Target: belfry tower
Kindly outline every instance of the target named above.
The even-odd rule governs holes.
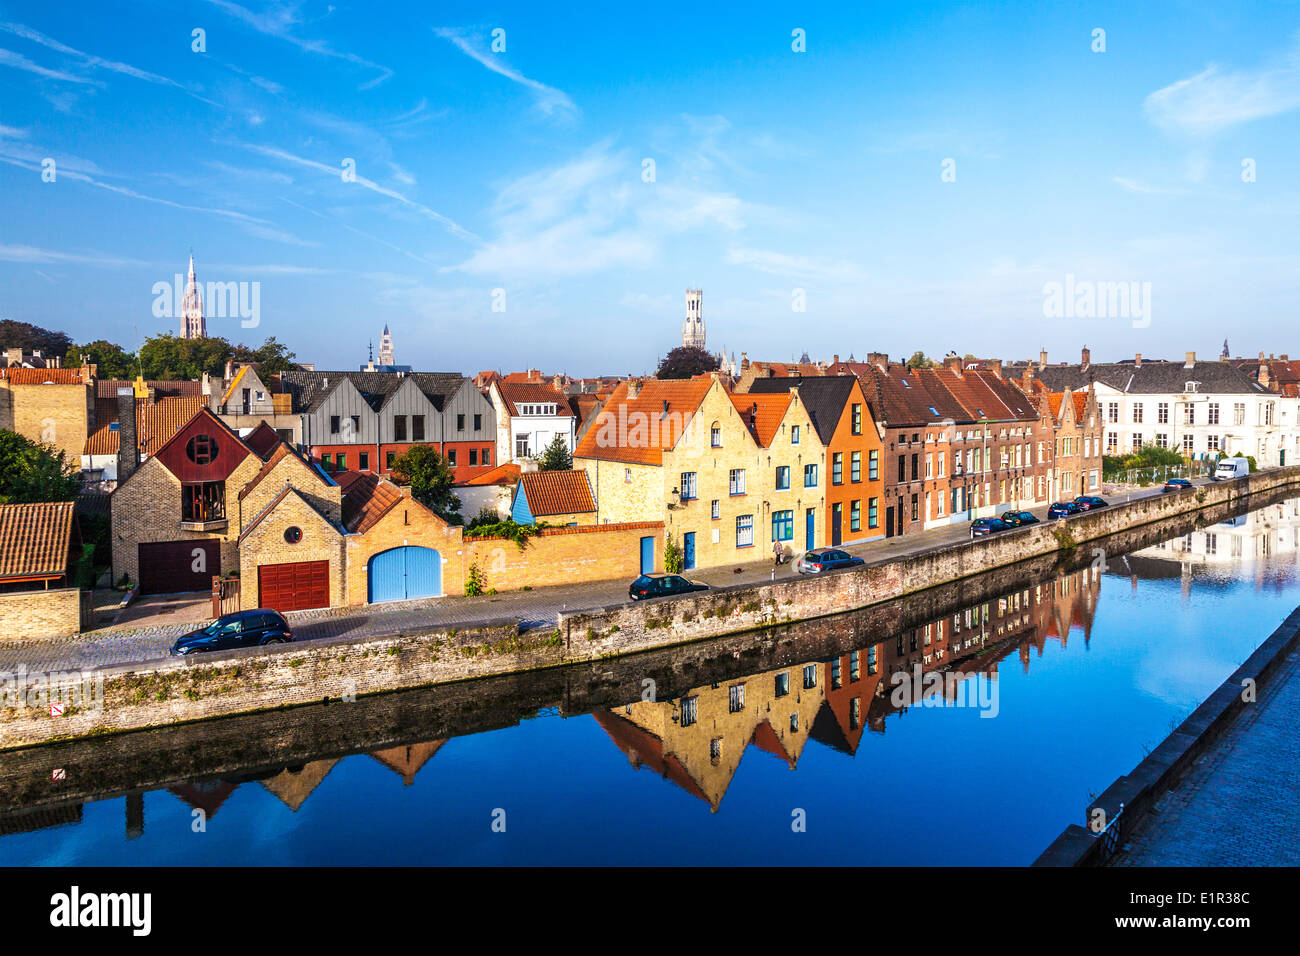
[[[686,292],[687,317],[683,325],[682,336],[682,344],[687,347],[704,348],[706,339],[705,325],[702,316],[702,290],[688,290]]]

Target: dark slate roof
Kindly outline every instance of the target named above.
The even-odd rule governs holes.
[[[466,378],[458,373],[426,372],[396,373],[392,372],[304,371],[287,371],[282,374],[282,380],[286,388],[293,396],[294,411],[312,412],[323,402],[342,379],[346,378],[353,384],[372,408],[377,412],[392,394],[410,378],[438,411],[442,411],[445,403],[461,386]]]
[[[1048,365],[1041,369],[1035,368],[1034,376],[1054,391],[1085,388],[1090,380],[1107,385],[1119,391],[1135,394],[1185,393],[1187,381],[1198,381],[1197,391],[1201,393],[1216,393],[1255,394],[1268,392],[1250,374],[1224,362],[1196,362],[1191,369],[1181,362],[1149,362],[1144,360],[1140,368],[1129,362],[1083,365]]]
[[[750,392],[762,394],[781,393],[798,386],[799,395],[823,445],[829,444],[841,418],[855,381],[854,376],[840,376],[790,377],[757,378],[750,384]]]

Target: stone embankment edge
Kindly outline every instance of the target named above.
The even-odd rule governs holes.
[[[1106,814],[1096,818],[1112,822],[1118,829],[1114,845],[1120,848],[1163,795],[1176,786],[1200,756],[1207,752],[1249,704],[1245,699],[1247,686],[1253,687],[1253,701],[1258,701],[1263,688],[1283,661],[1300,646],[1300,606],[1202,704],[1128,774],[1117,778],[1085,811],[1085,820],[1092,820],[1098,807]],[[1071,823],[1040,855],[1032,866],[1074,867],[1104,865],[1103,840],[1086,827]]]

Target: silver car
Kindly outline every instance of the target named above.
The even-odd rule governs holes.
[[[837,569],[862,565],[866,562],[862,558],[851,555],[843,550],[831,548],[806,551],[795,561],[795,569],[798,574],[815,574]]]

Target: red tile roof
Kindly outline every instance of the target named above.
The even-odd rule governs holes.
[[[520,404],[529,403],[554,404],[556,409],[555,415],[572,417],[573,413],[568,404],[567,396],[548,385],[529,383],[512,382],[507,380],[495,383],[506,404],[509,414],[513,416],[520,414],[516,407]]]
[[[82,368],[56,368],[46,369],[36,368],[6,367],[0,369],[0,381],[6,381],[14,385],[71,384],[82,384],[87,381]]]
[[[294,458],[322,484],[329,486],[330,480],[325,477],[316,465],[306,461],[286,443],[281,442],[266,460],[258,472],[238,493],[238,497],[241,501],[257,487],[265,477],[271,473],[280,462],[287,458]]]
[[[792,392],[787,391],[776,393],[732,393],[729,397],[757,442],[762,447],[769,446],[792,400]],[[754,416],[751,424],[751,412]]]
[[[0,504],[0,581],[54,579],[66,574],[73,530],[74,502],[45,503]]]
[[[513,485],[519,480],[522,470],[518,464],[506,463],[461,483],[465,485],[478,486],[508,484]]]
[[[155,454],[160,447],[191,420],[206,404],[206,397],[200,395],[180,398],[165,398],[152,405],[143,399],[136,399],[137,436],[142,454],[147,456]],[[88,455],[116,455],[119,447],[119,428],[112,427],[117,422],[101,426],[87,438],[82,453]]]
[[[344,527],[351,533],[364,533],[376,524],[383,516],[403,499],[403,494],[397,486],[373,474],[363,474],[360,478],[352,482],[343,498],[342,515]]]
[[[557,470],[548,471],[524,472],[520,478],[520,487],[526,498],[529,510],[535,519],[548,516],[595,512],[596,509],[586,472],[582,470]]]
[[[641,384],[639,394],[629,398],[629,382],[620,383],[591,424],[574,454],[574,458],[589,458],[657,465],[661,464],[663,451],[674,447],[712,386],[714,380],[708,375],[682,380],[648,380]]]

